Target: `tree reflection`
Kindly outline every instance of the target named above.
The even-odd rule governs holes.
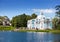
[[[60,42],[60,40],[55,40],[52,42]]]

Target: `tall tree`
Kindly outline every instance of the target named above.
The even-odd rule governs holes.
[[[58,5],[55,7],[56,11],[56,18],[58,19],[54,19],[54,22],[56,22],[52,24],[54,24],[56,29],[60,29],[60,5]],[[56,24],[57,22],[57,26]]]
[[[31,16],[32,19],[36,18],[37,16],[34,12]]]
[[[56,17],[52,19],[52,24],[53,22],[52,26],[53,24],[53,29],[57,29],[58,19]]]
[[[26,20],[30,20],[31,18],[31,16],[30,15],[26,15]]]
[[[58,24],[60,24],[60,5],[58,5],[55,7],[57,11],[56,10],[56,14],[58,18]]]
[[[58,5],[54,8],[56,8],[56,16],[60,18],[60,5]]]
[[[24,14],[20,15],[19,15],[12,18],[12,26],[19,27],[26,27],[27,25],[26,15]]]
[[[28,15],[26,15],[25,13],[14,17],[13,16],[11,23],[12,21],[12,26],[17,27],[27,27],[27,21],[31,19],[36,18],[37,15],[35,14],[30,15],[32,16]]]

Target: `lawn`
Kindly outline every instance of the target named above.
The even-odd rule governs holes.
[[[60,33],[60,30],[52,30],[54,29],[50,30],[29,30],[23,29],[19,29],[16,31],[14,32],[47,32],[56,33]],[[10,26],[0,26],[0,31],[4,31],[2,30],[7,31],[13,31],[17,28]]]
[[[20,30],[17,32],[47,32],[56,33],[60,33],[60,30]]]

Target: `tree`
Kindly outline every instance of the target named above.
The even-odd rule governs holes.
[[[54,8],[56,8],[56,15],[58,18],[58,24],[60,24],[60,5],[58,5]]]
[[[56,17],[52,19],[53,27],[53,29],[57,29],[58,19]]]
[[[45,19],[47,20],[45,21],[47,25],[47,30],[49,28],[48,25],[49,27],[50,21],[49,19]]]
[[[60,18],[60,5],[58,5],[54,8],[56,8],[56,16]]]
[[[25,12],[24,14],[16,16],[12,18],[12,26],[17,27],[26,27],[27,26],[27,22]]]
[[[36,18],[37,16],[34,12],[31,16],[32,19]]]
[[[20,26],[24,27],[27,27],[27,22],[25,12],[22,16],[21,14],[21,21],[22,25]]]
[[[26,20],[30,20],[31,18],[31,16],[30,15],[26,15]]]
[[[27,27],[27,21],[33,18],[36,18],[37,15],[36,14],[32,14],[32,16],[28,15],[26,15],[25,13],[14,17],[13,17],[11,21],[12,25],[12,26],[17,27]]]
[[[54,8],[56,8],[56,15],[58,20],[57,23],[57,29],[60,29],[60,5],[58,5]]]
[[[1,18],[0,20],[0,25],[3,25]]]
[[[0,20],[3,21],[4,21],[4,17],[2,16],[0,16]]]
[[[16,25],[17,21],[17,16],[16,16],[12,18],[11,22],[13,27],[14,27],[18,26]]]

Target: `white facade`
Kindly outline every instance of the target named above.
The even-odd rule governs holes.
[[[40,15],[36,17],[38,18],[32,19],[27,21],[27,28],[30,29],[37,29],[35,28],[43,30],[46,29],[52,29],[52,22],[50,18],[44,16],[43,13]],[[47,24],[46,20],[49,19],[49,22]]]

